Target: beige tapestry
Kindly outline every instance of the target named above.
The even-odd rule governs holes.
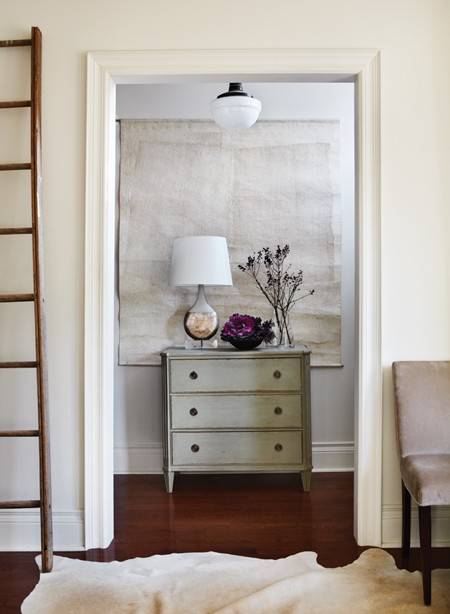
[[[315,288],[315,294],[295,306],[292,319],[296,342],[306,344],[312,349],[312,365],[337,366],[341,364],[341,211],[339,177],[339,121],[261,121],[248,130],[228,132],[207,121],[133,121],[121,121],[119,264],[120,335],[119,346],[119,363],[125,365],[159,364],[159,353],[165,346],[184,343],[183,315],[195,297],[195,289],[169,288],[168,276],[172,242],[175,237],[194,235],[221,235],[228,239],[234,284],[232,288],[207,288],[208,300],[218,312],[222,323],[234,312],[271,317],[271,306],[246,276],[237,269],[237,264],[245,262],[248,255],[264,246],[290,245],[292,266],[303,268],[305,290]]]

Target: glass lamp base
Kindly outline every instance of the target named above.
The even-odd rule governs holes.
[[[187,335],[194,341],[206,341],[211,339],[217,334],[219,327],[219,320],[217,314],[207,301],[203,285],[199,285],[197,299],[190,309],[186,313],[184,319],[184,328]]]

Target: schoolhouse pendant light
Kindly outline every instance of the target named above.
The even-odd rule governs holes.
[[[228,92],[219,95],[216,99],[212,101],[210,106],[212,115],[214,120],[221,128],[228,129],[232,129],[249,128],[255,123],[260,114],[262,106],[259,100],[249,95],[243,91],[242,83],[230,83]]]

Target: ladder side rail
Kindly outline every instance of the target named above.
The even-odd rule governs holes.
[[[40,29],[33,26],[32,31],[31,67],[31,188],[33,270],[35,329],[35,345],[37,368],[36,373],[37,385],[39,437],[40,491],[42,568],[43,572],[51,571],[53,562],[52,514],[51,499],[51,484],[48,399],[46,337],[43,287],[43,277],[41,266],[43,264],[41,206],[41,80],[42,38]]]

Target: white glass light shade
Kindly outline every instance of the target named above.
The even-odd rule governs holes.
[[[227,129],[249,128],[255,123],[259,116],[262,108],[261,102],[257,99],[249,96],[238,96],[228,96],[221,98],[217,98],[211,102],[210,107],[214,121],[222,128]]]
[[[170,286],[221,285],[229,286],[233,285],[226,238],[217,236],[193,236],[174,239],[170,271]]]

